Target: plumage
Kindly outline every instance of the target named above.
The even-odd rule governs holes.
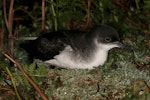
[[[120,42],[119,36],[116,30],[113,28],[109,26],[105,25],[101,25],[94,28],[87,32],[77,31],[65,30],[67,31],[48,32],[44,34],[43,34],[36,39],[28,42],[29,43],[23,43],[19,46],[24,49],[29,53],[29,57],[31,58],[35,58],[41,60],[46,64],[44,65],[50,66],[50,65],[59,67],[68,68],[75,68],[84,69],[86,68],[91,69],[100,65],[103,65],[107,59],[108,51],[113,48],[116,47],[126,47],[125,45]]]

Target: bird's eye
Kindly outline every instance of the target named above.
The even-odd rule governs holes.
[[[109,37],[105,37],[105,41],[107,42],[111,42],[113,40]]]

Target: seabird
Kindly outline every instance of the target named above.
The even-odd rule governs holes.
[[[29,43],[23,43],[19,46],[22,48],[27,52],[28,52],[30,58],[33,59],[33,58],[41,60],[45,65],[50,66],[54,66],[62,68],[69,68],[88,69],[92,69],[99,66],[104,64],[107,59],[109,49],[110,50],[116,47],[128,48],[130,47],[121,42],[118,33],[115,29],[110,26],[106,25],[100,25],[96,27],[95,27],[87,32],[77,31],[68,30],[64,31],[50,32],[43,34],[36,39],[28,42]]]

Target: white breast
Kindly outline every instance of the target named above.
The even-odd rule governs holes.
[[[99,48],[92,54],[94,55],[90,55],[88,60],[84,60],[81,58],[84,58],[79,56],[81,55],[77,55],[73,56],[73,52],[74,52],[70,46],[69,46],[65,48],[65,50],[60,53],[61,54],[55,56],[54,59],[49,60],[44,62],[47,66],[47,64],[49,65],[53,65],[58,67],[69,68],[87,69],[91,69],[95,67],[98,67],[99,65],[103,65],[107,59],[107,56],[108,52]]]

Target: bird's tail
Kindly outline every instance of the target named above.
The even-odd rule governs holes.
[[[34,49],[34,40],[29,40],[27,41],[28,42],[22,43],[18,46],[23,49],[29,53],[32,52],[30,51]]]

